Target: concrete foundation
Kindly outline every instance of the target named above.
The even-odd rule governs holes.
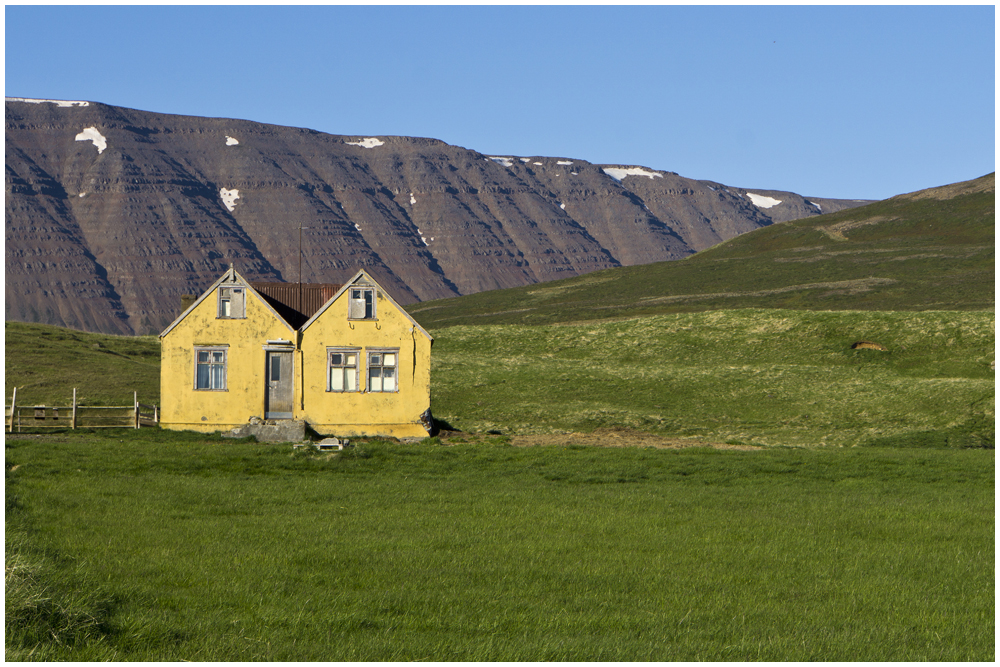
[[[261,442],[301,442],[305,440],[305,422],[297,420],[269,420],[258,424],[250,423],[233,429],[228,433],[224,433],[223,437],[239,438],[254,436]]]

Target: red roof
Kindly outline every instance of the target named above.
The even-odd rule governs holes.
[[[249,282],[251,286],[266,299],[271,306],[291,325],[295,328],[299,328],[343,287],[338,284],[311,283],[257,282]]]

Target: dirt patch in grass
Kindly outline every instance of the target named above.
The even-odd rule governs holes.
[[[690,301],[721,298],[764,297],[800,291],[815,289],[835,289],[835,293],[854,294],[860,294],[870,291],[876,287],[896,283],[896,280],[888,278],[864,278],[851,280],[798,284],[772,289],[741,292],[708,292],[701,294],[689,294],[642,298],[638,303],[644,306],[688,300]],[[621,308],[616,306],[592,306],[593,310],[602,309]]]
[[[743,450],[756,450],[762,447],[743,444],[730,444],[693,437],[676,437],[662,436],[626,428],[603,428],[587,433],[576,432],[570,433],[531,435],[517,435],[503,436],[511,445],[520,447],[543,446],[558,446],[631,447],[673,449],[696,447],[708,447],[718,449]],[[456,432],[444,432],[439,435],[442,444],[474,443],[485,438],[497,438],[497,435],[484,435]]]
[[[884,216],[875,216],[875,217],[858,220],[851,220],[824,227],[825,226],[818,227],[818,230],[835,240],[842,241],[846,241],[849,239],[845,236],[845,232],[864,226],[876,224],[892,219]]]

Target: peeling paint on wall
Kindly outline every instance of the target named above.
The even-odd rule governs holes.
[[[373,318],[348,319],[350,287],[328,302],[300,331],[293,330],[261,296],[240,278],[247,289],[244,317],[220,318],[218,290],[223,283],[222,279],[161,335],[161,427],[175,430],[226,431],[243,426],[253,417],[264,417],[268,387],[267,354],[278,346],[293,351],[294,394],[292,419],[303,420],[320,434],[344,436],[377,435],[396,437],[422,437],[428,434],[420,417],[430,406],[430,371],[431,337],[373,281],[365,284],[377,293]],[[225,390],[197,390],[195,347],[226,347],[226,377]],[[359,358],[356,391],[333,391],[330,384],[330,348],[357,348]]]

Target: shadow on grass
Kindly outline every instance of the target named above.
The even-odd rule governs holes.
[[[977,420],[973,420],[965,424],[947,429],[903,433],[870,440],[863,446],[872,447],[946,449],[995,449],[995,433]]]

